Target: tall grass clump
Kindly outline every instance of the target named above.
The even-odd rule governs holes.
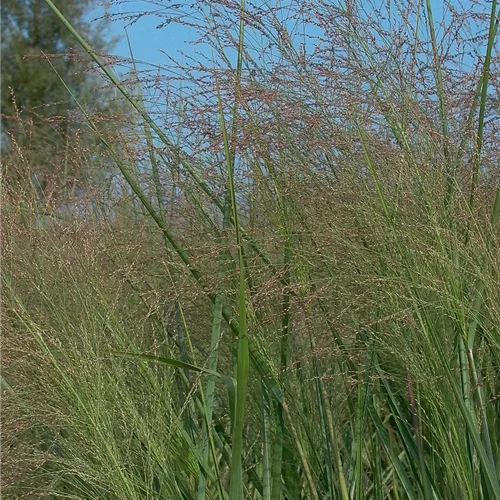
[[[498,111],[498,2],[444,3],[440,9],[434,1],[336,2],[297,0],[290,2],[199,1],[163,5],[156,15],[163,30],[178,22],[198,38],[197,58],[171,59],[151,72],[131,56],[128,76],[119,76],[64,17],[64,3],[45,0],[60,25],[71,32],[127,109],[127,119],[108,127],[68,90],[81,123],[96,145],[73,150],[71,158],[87,172],[85,184],[65,182],[50,202],[30,183],[23,189],[3,177],[2,355],[3,491],[7,498],[213,499],[500,499],[500,428],[499,413],[500,319],[498,223],[500,213]],[[39,168],[27,147],[7,159],[9,171],[23,173]],[[133,23],[134,12],[122,15]]]

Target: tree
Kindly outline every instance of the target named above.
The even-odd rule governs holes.
[[[74,131],[75,123],[71,116],[76,107],[74,103],[57,74],[64,78],[65,83],[80,101],[85,102],[92,96],[91,108],[95,111],[102,111],[109,106],[106,92],[101,90],[100,99],[94,99],[96,85],[103,85],[91,70],[88,59],[70,33],[55,17],[43,0],[2,0],[1,5],[2,29],[1,49],[2,53],[1,69],[2,75],[1,97],[2,153],[8,156],[13,147],[29,148],[32,153],[36,151],[37,162],[50,170],[45,159],[51,158],[68,148],[70,142],[75,135]],[[106,21],[94,22],[89,21],[96,0],[65,0],[59,4],[65,15],[78,30],[83,33],[97,51],[103,51],[110,48],[112,43],[106,35]],[[7,177],[16,177],[15,172],[7,172]],[[43,172],[40,177],[45,178],[48,172]],[[46,180],[39,183],[42,188]],[[58,72],[52,69],[50,63]]]

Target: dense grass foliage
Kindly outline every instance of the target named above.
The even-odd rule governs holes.
[[[451,1],[438,17],[430,1],[384,3],[301,1],[256,5],[243,2],[195,2],[165,7],[166,20],[189,24],[209,50],[188,65],[160,68],[153,80],[133,62],[128,79],[123,82],[64,17],[64,5],[46,0],[57,21],[75,36],[99,70],[134,113],[129,126],[107,128],[68,90],[97,149],[71,150],[75,163],[89,170],[84,186],[64,177],[54,198],[3,180],[2,212],[2,494],[7,498],[150,499],[500,499],[500,311],[498,219],[500,214],[498,111],[497,3],[460,7]],[[29,178],[36,171],[29,150],[18,150],[7,165]],[[159,88],[165,101],[150,100]]]

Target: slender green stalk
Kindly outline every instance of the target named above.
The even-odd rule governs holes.
[[[356,500],[361,500],[363,497],[363,412],[363,382],[358,379],[357,398],[356,425],[356,450],[355,473],[355,496]]]
[[[271,425],[272,421],[271,410],[271,404],[265,387],[262,383],[262,409],[263,413],[262,417],[263,425],[263,456],[262,463],[263,491],[262,496],[263,500],[271,500],[272,486],[272,432]]]
[[[338,475],[338,479],[340,492],[340,498],[343,500],[349,500],[350,498],[339,449],[338,444],[338,438],[334,426],[334,422],[332,413],[325,384],[323,379],[319,374],[317,366],[318,364],[316,357],[313,357],[313,366],[315,369],[315,373],[319,392],[319,396],[321,399],[321,407],[324,412],[324,418],[328,435],[328,440],[333,452],[335,463],[334,461],[334,466]],[[310,339],[311,347],[314,351],[316,347],[313,337],[311,335]]]
[[[243,500],[243,469],[242,464],[243,442],[243,431],[249,367],[249,353],[247,329],[246,294],[246,285],[243,247],[238,216],[238,212],[234,174],[235,160],[235,145],[237,128],[239,91],[241,82],[241,75],[243,51],[245,2],[242,0],[240,7],[240,20],[238,50],[238,57],[235,88],[235,100],[232,117],[233,123],[233,133],[231,139],[228,137],[220,93],[218,95],[219,110],[227,165],[229,188],[238,254],[239,282],[239,329],[237,359],[237,395],[233,436],[232,458],[230,484],[230,497],[236,500]]]
[[[439,109],[441,122],[441,126],[443,138],[443,151],[446,162],[449,162],[449,147],[448,143],[449,139],[449,124],[446,107],[443,84],[440,56],[438,50],[433,18],[432,9],[432,4],[431,0],[426,0],[426,7],[428,20],[428,24],[431,40],[435,74],[436,86],[439,102]]]
[[[282,481],[283,445],[283,437],[285,424],[284,420],[283,411],[278,411],[281,407],[281,405],[275,405],[276,409],[276,420],[273,443],[272,464],[272,481],[271,500],[280,500],[281,497]]]
[[[481,99],[479,109],[478,129],[476,139],[476,145],[474,157],[473,171],[470,194],[469,201],[469,211],[473,211],[475,195],[477,187],[480,166],[484,132],[484,125],[486,109],[486,104],[488,93],[488,85],[492,53],[496,31],[496,25],[498,24],[497,13],[497,0],[492,0],[491,5],[491,10],[486,55],[483,67],[481,91]]]
[[[330,433],[328,430],[328,423],[325,405],[329,403],[323,400],[323,395],[319,385],[320,377],[317,365],[317,361],[313,357],[313,364],[314,374],[316,379],[315,382],[318,404],[320,412],[320,419],[325,452],[325,463],[328,487],[328,492],[331,500],[336,499],[334,479],[334,463],[331,455],[331,451],[334,445],[331,441]],[[346,495],[344,498],[349,499],[346,488]]]
[[[297,431],[296,427],[293,422],[288,406],[285,401],[282,406],[283,406],[284,413],[287,420],[290,431],[290,433],[294,440],[297,451],[301,459],[301,462],[304,470],[304,474],[310,491],[311,496],[316,500],[320,498],[313,478],[311,469],[306,455]]]
[[[221,293],[217,293],[215,299],[212,325],[210,355],[209,362],[209,368],[212,372],[217,370],[218,354],[219,343],[221,334],[222,314],[222,304],[223,298]],[[205,406],[206,407],[202,449],[204,457],[208,460],[208,451],[209,437],[211,430],[214,400],[215,396],[215,376],[209,376],[207,384]],[[225,249],[223,248],[219,258],[219,270],[218,275],[220,280],[224,277],[227,265]],[[198,490],[198,500],[204,500],[206,493],[206,478],[202,473],[200,480]],[[223,221],[223,232],[227,229],[229,222],[229,200],[228,198]],[[224,239],[222,244],[224,248],[227,243]]]

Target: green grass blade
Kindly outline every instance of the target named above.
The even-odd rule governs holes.
[[[185,370],[190,370],[206,374],[217,377],[222,379],[224,377],[215,371],[193,365],[193,364],[170,358],[156,356],[143,354],[122,352],[112,352],[111,354],[114,356],[130,359],[159,363],[168,365],[173,367],[178,368]]]

